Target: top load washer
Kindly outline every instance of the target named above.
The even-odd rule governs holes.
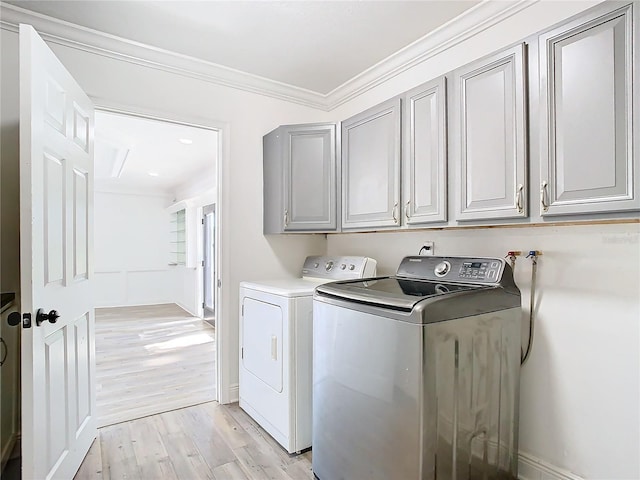
[[[395,276],[337,282],[319,286],[314,297],[313,356],[313,472],[321,480],[384,480],[395,478],[406,480],[517,479],[518,400],[521,345],[521,298],[509,265],[499,258],[425,257],[404,258]]]
[[[283,279],[240,283],[240,332],[239,405],[290,453],[299,452],[311,446],[312,403],[312,301],[314,290],[318,285],[336,280],[355,279],[376,276],[376,261],[366,257],[346,257],[310,256],[305,260],[301,278]]]

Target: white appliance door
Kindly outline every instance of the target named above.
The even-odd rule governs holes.
[[[22,312],[32,312],[32,327],[22,329],[22,437],[23,479],[73,478],[97,434],[95,414],[95,369],[94,312],[91,287],[93,238],[93,139],[94,109],[90,100],[31,26],[20,24],[20,155],[21,301]],[[39,308],[46,313],[56,310],[60,316],[37,325],[36,314]]]
[[[244,368],[276,392],[281,393],[283,389],[283,312],[281,306],[251,298],[245,298],[243,303],[244,314],[242,334],[243,356],[242,360]]]

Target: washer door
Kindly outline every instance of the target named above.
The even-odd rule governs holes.
[[[277,392],[281,393],[283,389],[283,317],[284,313],[280,306],[251,298],[245,297],[243,302],[244,312],[242,335],[243,356],[242,360],[244,368]]]

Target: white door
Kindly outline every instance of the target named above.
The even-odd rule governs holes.
[[[93,139],[94,109],[89,99],[31,26],[20,24],[20,151],[21,281],[22,311],[32,313],[30,329],[23,319],[22,340],[22,460],[23,479],[73,478],[96,435],[94,313],[91,290],[93,237]],[[56,310],[59,316],[38,324],[36,313],[39,309],[46,313]]]

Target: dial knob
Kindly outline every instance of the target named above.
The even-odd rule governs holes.
[[[443,261],[436,265],[434,272],[436,276],[441,277],[445,275],[449,272],[451,266],[449,262],[445,261]]]
[[[346,264],[341,264],[340,267],[341,270],[345,270],[346,268]]]
[[[331,261],[330,261],[325,264],[325,269],[327,272],[331,270],[333,267],[334,263]]]
[[[319,267],[319,263],[317,262],[315,263],[314,264],[314,268],[318,268]]]
[[[350,264],[349,266],[349,270],[353,271],[355,269],[355,265],[354,264]]]

